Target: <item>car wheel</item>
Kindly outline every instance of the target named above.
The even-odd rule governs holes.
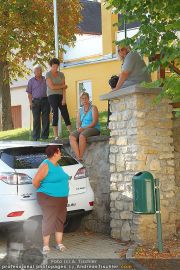
[[[81,222],[82,216],[75,216],[73,217],[68,217],[64,225],[64,232],[67,233],[73,232],[79,229],[79,228],[81,224]]]

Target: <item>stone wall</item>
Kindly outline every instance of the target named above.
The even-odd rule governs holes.
[[[109,163],[109,137],[105,136],[95,136],[88,139],[87,149],[84,156],[84,164],[87,169],[90,181],[91,186],[94,192],[95,197],[94,206],[92,213],[84,217],[83,218],[81,224],[81,229],[86,229],[91,230],[96,232],[100,232],[108,234],[110,233],[110,183],[109,178],[110,180]],[[73,154],[69,145],[69,141],[64,141],[64,146],[69,153]]]
[[[161,212],[163,232],[163,239],[168,238],[176,232],[176,208],[175,197],[177,193],[177,187],[175,181],[174,149],[173,144],[172,129],[173,125],[172,116],[172,108],[166,100],[158,105],[154,105],[153,101],[161,89],[146,89],[137,86],[133,86],[113,92],[111,92],[101,97],[102,100],[110,99],[112,115],[111,115],[109,127],[111,131],[109,161],[110,159],[110,194],[111,204],[110,202],[111,222],[110,224],[112,237],[124,240],[146,241],[147,242],[156,241],[156,222],[155,215],[138,215],[132,213],[132,178],[134,174],[140,171],[148,171],[152,173],[155,178],[159,178],[160,182],[161,206]]]
[[[177,213],[176,218],[176,225],[177,231],[180,235],[180,210],[179,212],[180,206],[180,117],[176,118],[174,114],[173,125],[173,133],[174,145],[175,169],[175,184],[177,189],[176,204]]]

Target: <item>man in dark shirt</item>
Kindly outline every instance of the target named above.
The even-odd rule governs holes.
[[[40,134],[42,139],[47,139],[49,135],[49,121],[50,107],[47,96],[47,90],[46,81],[44,76],[42,76],[42,69],[40,65],[36,65],[34,68],[34,72],[35,76],[29,80],[28,85],[26,91],[28,94],[29,102],[30,106],[30,110],[32,110],[33,118],[33,138],[36,142],[40,138]],[[42,126],[42,130],[41,132],[41,127]],[[41,121],[42,121],[42,125],[41,125]]]

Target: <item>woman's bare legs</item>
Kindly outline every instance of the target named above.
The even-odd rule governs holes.
[[[75,137],[72,135],[70,135],[69,138],[71,147],[74,152],[77,159],[79,160],[80,158],[79,146],[77,141],[76,137]]]
[[[53,126],[54,137],[56,137],[54,138],[58,137],[58,126]]]
[[[43,236],[43,246],[48,246],[49,248],[49,245],[50,235],[46,235],[48,236]]]
[[[64,232],[55,232],[55,238],[57,245],[61,244],[62,243],[63,233]]]
[[[84,135],[80,135],[79,138],[79,155],[80,153],[79,158],[82,159],[84,154],[84,153],[86,149],[86,137]]]
[[[57,245],[58,247],[59,245],[58,249],[63,252],[64,251],[66,250],[66,247],[62,244],[63,232],[55,232],[55,238]]]
[[[67,128],[70,134],[72,132],[72,128],[71,125],[68,125]]]

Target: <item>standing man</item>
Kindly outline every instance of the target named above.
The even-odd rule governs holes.
[[[118,49],[118,53],[120,58],[123,62],[122,69],[121,73],[119,75],[119,79],[116,86],[113,90],[119,90],[120,88],[124,88],[133,85],[138,84],[145,81],[146,82],[150,82],[151,80],[150,74],[148,73],[146,65],[143,59],[137,52],[133,51],[131,51],[129,47],[119,47]]]
[[[47,96],[47,90],[46,81],[44,76],[42,76],[42,69],[41,65],[36,65],[34,68],[34,72],[35,76],[29,80],[28,85],[26,91],[28,94],[29,102],[30,106],[30,110],[32,110],[33,118],[33,137],[34,141],[36,141],[40,139],[40,134],[42,139],[48,139],[49,133],[49,121],[50,107]],[[41,129],[41,119],[42,121],[42,132]]]

